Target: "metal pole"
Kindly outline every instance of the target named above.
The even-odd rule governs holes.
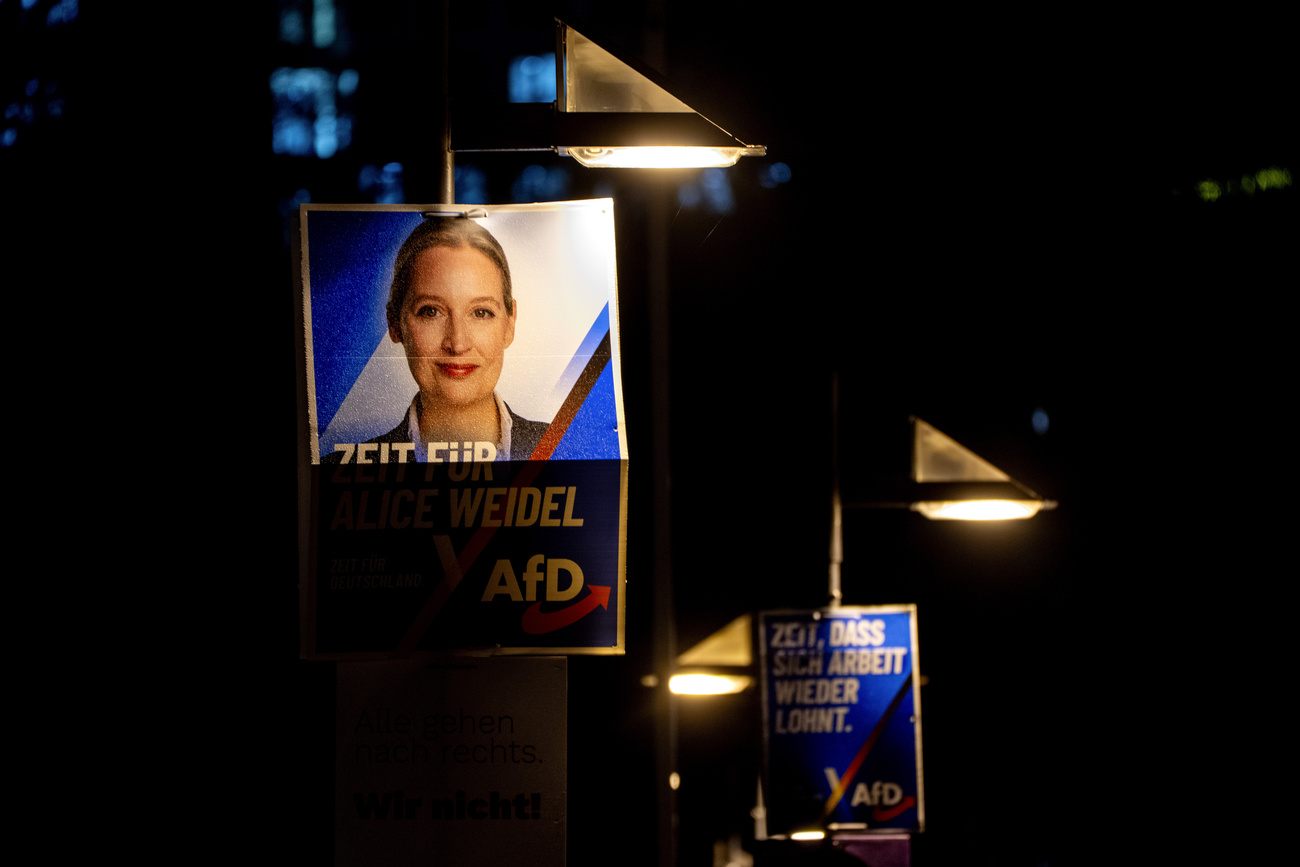
[[[449,80],[450,18],[450,0],[443,0],[442,5],[440,92],[440,132],[437,175],[436,180],[439,204],[455,203],[454,170],[454,158],[451,148],[450,123],[450,84]]]
[[[832,431],[831,454],[832,489],[831,504],[831,530],[829,560],[829,607],[836,608],[842,604],[841,567],[843,556],[842,521],[842,509],[839,484],[838,451],[838,373],[832,370],[831,395]]]
[[[651,183],[647,212],[648,295],[650,339],[654,375],[651,388],[651,452],[654,542],[653,571],[655,584],[654,639],[656,670],[660,680],[657,691],[661,704],[656,708],[655,783],[657,794],[658,842],[658,867],[675,867],[678,863],[678,831],[677,792],[669,781],[678,770],[678,730],[677,701],[667,685],[675,670],[677,654],[672,566],[670,409],[671,301],[668,231],[671,221],[672,185],[656,177]],[[650,0],[646,9],[648,25],[644,34],[647,61],[661,70],[666,67],[664,20],[661,0]]]
[[[667,686],[676,666],[677,651],[672,567],[670,409],[670,279],[668,263],[668,227],[671,222],[669,189],[657,182],[651,188],[647,213],[648,277],[650,344],[654,373],[651,386],[651,466],[652,470],[654,610],[653,615],[655,669],[660,681],[656,693],[660,701],[656,714],[655,786],[657,793],[659,866],[676,867],[678,838],[677,794],[668,781],[678,770],[678,728],[676,700]]]

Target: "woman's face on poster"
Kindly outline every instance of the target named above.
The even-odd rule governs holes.
[[[390,323],[390,339],[402,344],[412,373],[426,406],[432,405],[449,409],[470,406],[491,396],[501,374],[504,350],[514,341],[515,314],[506,310],[501,272],[485,254],[471,248],[434,247],[420,252],[413,263],[408,290],[396,323]]]

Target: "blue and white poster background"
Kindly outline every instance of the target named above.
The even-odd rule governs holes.
[[[838,825],[874,829],[923,829],[924,822],[915,610],[911,605],[766,612],[760,615],[764,723],[767,831],[774,834]]]
[[[304,244],[309,429],[313,464],[334,451],[335,443],[360,443],[388,432],[403,419],[417,390],[401,345],[389,340],[385,313],[396,252],[425,212],[485,214],[474,218],[497,238],[508,259],[518,314],[514,341],[506,353],[497,391],[514,412],[527,419],[551,423],[594,352],[608,333],[611,357],[549,459],[626,459],[619,366],[613,201],[605,200],[501,206],[434,205],[416,206],[301,206]]]

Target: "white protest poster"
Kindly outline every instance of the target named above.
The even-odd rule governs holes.
[[[436,865],[491,867],[525,860],[529,867],[561,867],[565,864],[567,659],[563,657],[458,657],[442,664],[413,661],[340,662],[338,670],[335,843],[337,867],[430,867]]]

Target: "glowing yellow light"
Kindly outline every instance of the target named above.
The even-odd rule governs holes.
[[[751,677],[709,674],[679,674],[671,677],[668,687],[672,693],[680,695],[719,695],[740,693],[751,684]]]
[[[1207,180],[1200,182],[1197,186],[1198,191],[1203,201],[1215,201],[1221,196],[1221,190],[1217,183],[1212,180]]]
[[[957,520],[980,521],[1025,519],[1034,516],[1040,510],[1040,503],[1032,500],[974,500],[970,501],[934,501],[914,503],[912,508],[931,520]]]
[[[717,148],[699,147],[567,147],[566,152],[586,167],[643,168],[671,168],[728,167],[735,164],[749,149],[741,147]]]
[[[675,791],[679,789],[680,785],[680,775],[676,772],[671,772],[669,776],[669,788]]]
[[[791,834],[791,840],[817,840],[824,839],[825,835],[824,831],[818,830],[809,830],[807,831],[798,831]]]
[[[1289,169],[1281,169],[1275,166],[1256,173],[1255,179],[1261,189],[1278,188],[1289,186],[1293,180]]]

